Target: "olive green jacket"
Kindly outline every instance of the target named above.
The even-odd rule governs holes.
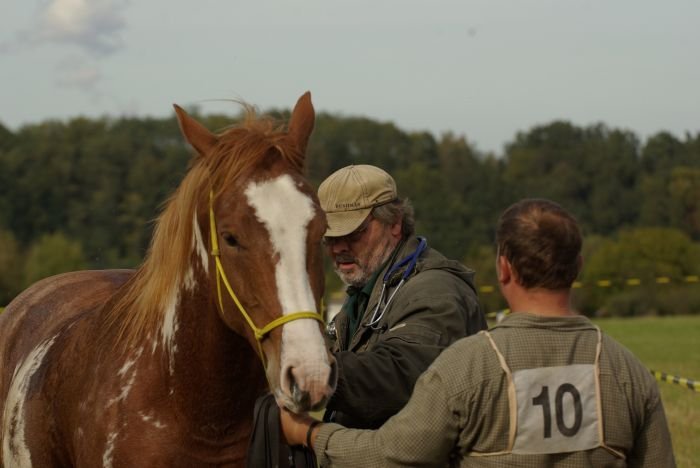
[[[474,273],[456,261],[447,259],[436,250],[428,248],[420,257],[412,274],[398,291],[375,328],[367,326],[380,297],[382,286],[383,270],[376,283],[359,326],[350,342],[346,342],[347,318],[342,310],[334,319],[335,339],[331,346],[338,363],[338,388],[327,406],[327,415],[334,421],[349,427],[376,428],[403,407],[409,399],[417,379],[445,348],[457,340],[487,328],[486,321],[479,306],[473,281]],[[399,249],[395,258],[397,262],[414,252],[418,244],[417,238],[410,238]],[[385,298],[390,296],[403,273],[403,268],[390,279]]]

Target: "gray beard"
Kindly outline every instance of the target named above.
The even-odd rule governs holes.
[[[387,238],[382,244],[378,245],[374,251],[370,253],[368,261],[364,265],[356,262],[358,270],[355,274],[347,274],[342,272],[336,267],[335,272],[346,285],[354,287],[360,288],[367,284],[371,277],[390,255],[392,250],[391,239]]]

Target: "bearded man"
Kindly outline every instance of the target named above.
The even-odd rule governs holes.
[[[426,238],[414,236],[414,211],[408,200],[399,198],[395,180],[382,169],[368,165],[352,165],[336,171],[320,185],[318,195],[328,223],[324,242],[337,274],[347,286],[347,297],[342,308],[328,328],[339,372],[337,390],[327,405],[325,420],[356,428],[377,428],[406,404],[418,378],[444,349],[457,340],[487,328],[486,322],[478,302],[473,280],[474,272],[456,261],[448,259],[428,246]]]

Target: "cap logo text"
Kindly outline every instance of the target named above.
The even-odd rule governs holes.
[[[335,206],[336,209],[338,209],[357,208],[361,206],[360,202],[352,202],[348,203],[336,203]]]

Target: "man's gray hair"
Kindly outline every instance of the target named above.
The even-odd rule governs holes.
[[[385,225],[390,225],[394,224],[400,220],[402,220],[401,234],[404,239],[413,235],[415,231],[415,224],[414,209],[408,198],[400,199],[373,208],[371,213],[373,217]]]

